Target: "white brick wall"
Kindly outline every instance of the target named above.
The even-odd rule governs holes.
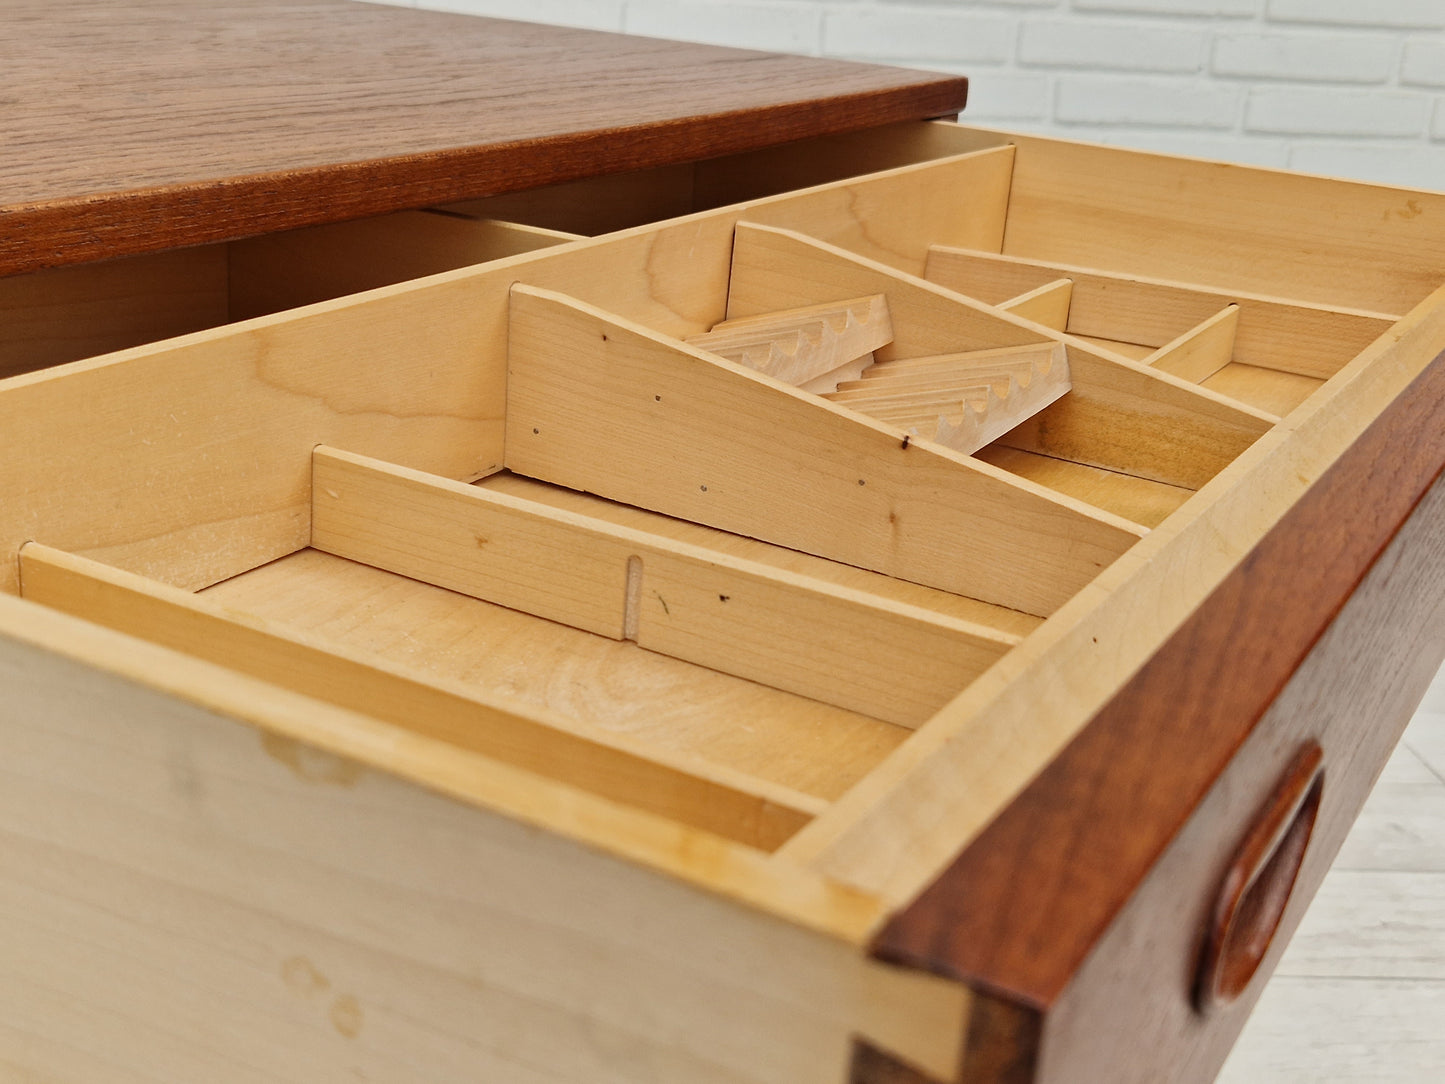
[[[1445,190],[1445,0],[878,0],[389,0],[413,6],[486,14],[763,49],[891,63],[968,74],[972,80],[966,120],[1098,141]]]

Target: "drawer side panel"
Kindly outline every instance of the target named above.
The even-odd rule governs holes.
[[[1445,464],[1445,360],[1443,353],[1372,424],[1065,750],[919,897],[884,929],[875,946],[880,955],[997,988],[1038,1007],[1052,1006],[1134,891],[1250,734],[1254,726]],[[1373,500],[1371,515],[1360,512],[1362,494]]]

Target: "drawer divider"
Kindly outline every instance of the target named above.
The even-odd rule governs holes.
[[[919,725],[1022,639],[998,630],[602,520],[322,446],[313,453],[312,548],[608,637],[633,640],[642,647],[911,728]]]
[[[940,286],[793,231],[741,222],[735,228],[728,302],[730,319],[783,305],[800,306],[838,297],[886,293],[893,322],[894,340],[876,353],[879,363],[964,351],[1064,342],[1072,386],[1068,394],[1000,439],[1005,445],[1196,490],[1272,427],[1277,418],[1142,364],[1094,350],[1082,342]]]
[[[1045,283],[1000,303],[998,307],[1015,315],[1057,331],[1064,331],[1067,325],[1074,283],[1068,278],[1059,278]]]
[[[1064,277],[1073,283],[1066,330],[1069,334],[1143,345],[1155,350],[1230,304],[1239,306],[1239,323],[1233,358],[1239,363],[1324,379],[1333,375],[1400,318],[1388,314],[1333,307],[1204,286],[962,248],[934,245],[929,250],[924,277],[931,282],[990,304],[1004,305],[1012,296]]]
[[[1196,383],[1204,381],[1230,363],[1236,337],[1239,309],[1238,305],[1231,305],[1186,331],[1141,361],[1146,364]]]
[[[30,600],[428,737],[435,738],[625,804],[765,850],[773,850],[825,808],[827,802],[739,771],[664,752],[593,727],[512,704],[499,697],[408,672],[369,655],[317,643],[285,627],[220,607],[192,593],[31,541],[20,552],[22,595]]]
[[[877,422],[560,293],[515,285],[511,296],[505,462],[513,472],[1045,617],[1144,535],[1144,528],[925,440],[913,441],[902,429]],[[1020,325],[1016,338],[1037,343],[1040,337]]]

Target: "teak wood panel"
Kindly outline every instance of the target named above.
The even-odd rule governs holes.
[[[229,319],[228,270],[225,250],[206,246],[0,279],[0,378],[223,324]]]
[[[229,243],[225,246],[229,276],[229,320],[233,322],[523,253],[578,239],[572,234],[493,219],[467,219],[420,210],[343,223],[287,231]]]
[[[1170,1074],[1208,1079],[1220,1066],[1361,809],[1373,783],[1445,653],[1445,546],[1445,492],[1437,480],[1276,698],[1181,832],[1175,837],[1043,1021],[1037,1081],[1056,1082],[1101,1076],[1144,1084]],[[1237,1001],[1201,1015],[1191,1003],[1203,931],[1235,846],[1291,756],[1311,738],[1325,747],[1323,800],[1293,890],[1263,963]]]
[[[15,44],[6,61],[12,88],[0,174],[6,225],[0,235],[0,273],[219,240],[520,189],[581,177],[714,156],[790,140],[954,113],[964,105],[967,81],[960,77],[329,0],[300,5],[254,0],[236,9],[171,0],[136,0],[122,7],[99,0],[72,2],[61,20],[35,0],[5,7],[0,37]]]
[[[1055,999],[1041,1002],[1026,994],[1000,989],[973,1004],[963,1072],[957,1079],[910,1075],[893,1058],[862,1048],[854,1057],[855,1084],[924,1084],[955,1079],[988,1084],[1106,1080],[1132,1084],[1214,1078],[1362,805],[1383,763],[1445,653],[1445,489],[1437,481],[1369,571],[1201,800],[1188,821],[1156,858],[1148,874]],[[1316,740],[1325,748],[1323,803],[1307,845],[1302,867],[1264,961],[1237,1001],[1201,1013],[1193,1000],[1204,930],[1232,852],[1284,767],[1306,740]],[[1015,897],[1015,910],[1034,912],[1035,897]],[[1075,875],[1068,892],[1076,899],[1081,882]],[[1057,896],[1042,909],[1066,906]]]

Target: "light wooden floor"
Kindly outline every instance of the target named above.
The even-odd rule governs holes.
[[[1445,674],[1442,670],[1397,748],[1220,1076],[1220,1084],[1351,1084],[1364,1081],[1405,1084],[1445,1082]]]

